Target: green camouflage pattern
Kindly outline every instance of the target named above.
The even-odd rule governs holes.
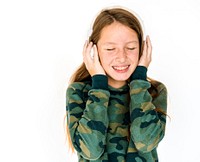
[[[155,110],[155,108],[161,108],[163,112],[167,112],[167,92],[166,88],[162,83],[158,82],[157,89],[153,89],[159,93],[153,99],[148,90],[152,86],[148,81],[140,80],[133,80],[130,84],[118,89],[113,88],[109,86],[107,90],[99,89],[92,89],[90,82],[75,82],[68,86],[67,93],[67,116],[68,126],[73,145],[76,150],[80,162],[158,162],[157,150],[156,149],[159,143],[163,138],[165,131],[166,119],[166,115]]]

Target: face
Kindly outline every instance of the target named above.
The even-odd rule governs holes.
[[[118,88],[126,84],[126,82],[135,69],[138,64],[139,54],[139,41],[136,32],[130,28],[120,23],[116,22],[115,22],[110,25],[103,28],[100,38],[97,44],[99,55],[100,60],[101,64],[105,71],[108,77],[108,84],[113,87]]]

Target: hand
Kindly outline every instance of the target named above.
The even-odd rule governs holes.
[[[146,38],[146,42],[145,40],[144,43],[143,52],[138,64],[140,66],[145,66],[147,69],[151,61],[152,55],[152,47],[151,43],[150,38],[148,35]]]
[[[99,60],[98,51],[96,45],[92,45],[94,44],[91,42],[89,44],[87,40],[86,42],[83,49],[83,60],[87,69],[91,76],[93,76],[97,74],[101,74],[106,75],[104,70]],[[93,56],[91,56],[91,51],[93,47]]]

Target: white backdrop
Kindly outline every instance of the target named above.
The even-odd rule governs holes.
[[[82,61],[81,53],[84,42],[88,35],[93,20],[98,12],[104,7],[116,5],[120,5],[128,7],[138,13],[142,19],[145,27],[145,33],[150,35],[153,46],[153,60],[148,71],[148,75],[163,82],[167,86],[169,94],[169,102],[168,113],[171,119],[168,119],[165,137],[158,147],[159,156],[161,162],[195,162],[200,161],[200,151],[199,147],[200,143],[199,118],[200,114],[199,97],[200,86],[198,82],[200,65],[199,48],[200,30],[200,0],[194,0],[123,0],[93,0],[76,1],[53,0],[15,1],[7,0],[0,2],[0,162],[7,162],[17,161],[24,162],[76,162],[76,156],[67,153],[63,124],[65,112],[65,94],[68,80],[73,71]]]

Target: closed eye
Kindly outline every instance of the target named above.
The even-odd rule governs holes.
[[[112,51],[116,49],[114,48],[110,48],[106,49],[108,51]]]
[[[126,48],[129,50],[134,50],[135,48],[136,47],[132,48]]]

